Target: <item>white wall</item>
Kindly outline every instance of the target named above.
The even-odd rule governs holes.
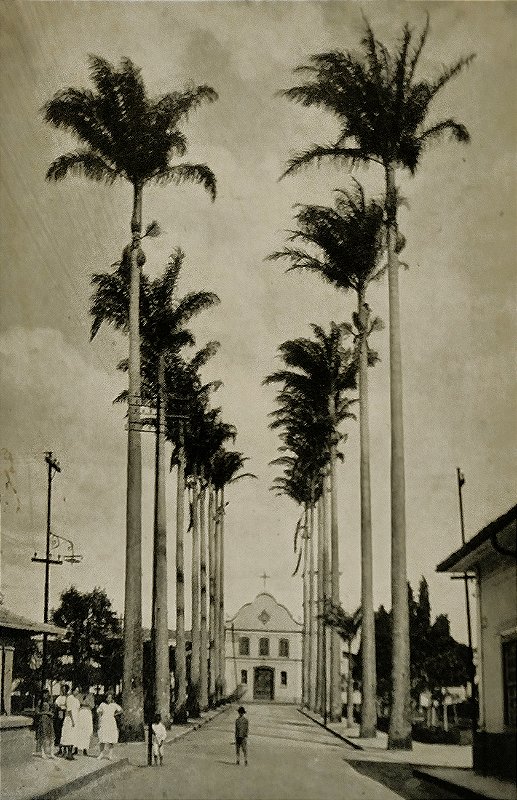
[[[479,582],[478,586],[481,634],[481,661],[480,724],[487,732],[495,733],[504,731],[504,706],[502,648],[503,634],[517,631],[517,567],[508,558],[501,562],[499,558],[497,564],[492,561],[483,562],[479,568]]]

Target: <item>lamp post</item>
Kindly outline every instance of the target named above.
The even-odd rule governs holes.
[[[83,557],[74,552],[73,542],[65,537],[52,533],[51,526],[52,481],[55,473],[61,473],[59,462],[53,456],[52,451],[47,451],[45,455],[45,461],[48,465],[47,480],[47,515],[46,538],[46,553],[44,558],[38,557],[36,552],[31,560],[37,563],[45,563],[44,600],[44,623],[48,624],[49,610],[49,588],[50,564],[61,564],[65,561],[72,563],[79,563]],[[41,683],[41,704],[43,701],[43,691],[45,687],[48,650],[48,634],[43,632]],[[54,559],[50,552],[58,547],[60,541],[67,543],[67,548],[70,554],[62,558],[59,554]]]

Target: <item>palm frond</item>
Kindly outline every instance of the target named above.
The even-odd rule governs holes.
[[[59,181],[65,178],[69,174],[74,176],[83,177],[100,182],[104,182],[110,185],[114,183],[120,176],[103,158],[86,149],[81,149],[61,155],[53,161],[49,167],[46,174],[46,180],[51,181]]]
[[[327,158],[344,161],[347,166],[353,167],[358,163],[367,163],[372,158],[358,148],[347,148],[334,145],[326,146],[321,146],[314,144],[306,151],[296,154],[288,160],[286,169],[278,179],[281,180],[288,175],[294,174],[304,167],[314,162],[319,166],[322,160]]]
[[[182,163],[165,169],[154,176],[155,182],[161,185],[170,183],[177,185],[187,182],[192,183],[196,183],[203,186],[211,196],[213,202],[216,197],[216,179],[214,174],[210,168],[204,164],[190,164]]]

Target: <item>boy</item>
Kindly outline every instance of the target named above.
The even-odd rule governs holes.
[[[167,733],[164,725],[161,720],[161,714],[155,714],[152,726],[152,747],[154,763],[157,764],[163,765],[163,745],[166,739]]]
[[[238,717],[235,722],[235,734],[236,756],[236,764],[239,765],[240,761],[240,750],[242,749],[245,765],[248,765],[247,756],[247,740],[249,728],[249,724],[244,707],[240,706],[238,710]]]

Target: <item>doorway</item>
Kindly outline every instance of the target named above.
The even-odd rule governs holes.
[[[274,699],[274,669],[270,667],[261,666],[254,669],[254,700],[271,701]]]

